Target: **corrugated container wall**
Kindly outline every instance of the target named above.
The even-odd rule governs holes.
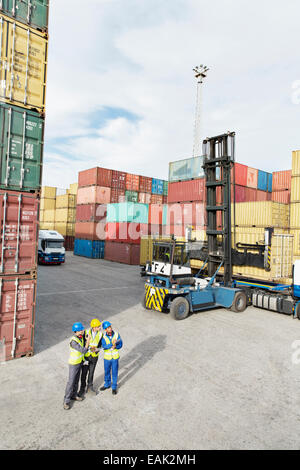
[[[44,113],[45,109],[46,89],[46,84],[47,52],[48,42],[47,35],[14,20],[0,15],[0,36],[3,42],[0,53],[1,63],[7,65],[0,68],[0,98],[7,103]]]
[[[300,176],[300,150],[298,150],[292,152],[292,176]]]
[[[103,241],[96,241],[81,239],[75,239],[74,246],[74,255],[88,257],[88,258],[99,259],[103,259],[104,257],[104,252],[105,242]]]
[[[168,190],[168,203],[177,202],[202,201],[206,200],[205,187],[205,178],[200,179],[188,181],[169,183]]]
[[[111,187],[112,179],[112,170],[98,167],[93,168],[79,172],[78,177],[78,187],[92,186],[96,186]]]
[[[46,32],[48,28],[48,0],[2,0],[0,3],[0,10],[6,15],[20,22],[28,25],[43,32]]]
[[[114,261],[119,263],[123,263],[131,265],[139,265],[140,257],[140,246],[135,244],[120,243],[116,242],[111,242],[107,241],[105,244],[105,254],[104,258],[110,261]]]
[[[291,170],[284,170],[286,171],[281,171],[273,172],[272,192],[273,191],[291,190]]]

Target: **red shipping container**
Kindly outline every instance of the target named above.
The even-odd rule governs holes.
[[[102,220],[106,218],[107,209],[107,205],[105,204],[86,204],[82,205],[77,205],[76,210],[76,221],[94,222]]]
[[[148,229],[148,234],[153,236],[154,235],[162,235],[163,231],[163,227],[162,225],[154,224],[149,224]]]
[[[285,190],[283,191],[274,191],[271,193],[270,193],[272,197],[272,201],[286,204],[290,204],[290,194],[291,196],[290,190]]]
[[[111,188],[111,203],[116,203],[125,202],[125,189],[113,188]]]
[[[110,203],[111,199],[111,188],[99,186],[90,186],[88,187],[82,187],[78,189],[77,196],[77,205],[86,204],[105,204]]]
[[[206,195],[205,178],[201,178],[203,179],[198,179],[186,181],[169,183],[168,188],[168,203],[180,202],[199,201],[206,201]]]
[[[255,202],[257,199],[257,190],[252,188],[246,187],[245,190],[245,202]]]
[[[163,202],[163,196],[161,195],[152,194],[151,196],[150,203],[153,204],[162,204]]]
[[[167,204],[168,196],[165,196],[164,194],[163,199],[163,204]]]
[[[258,176],[258,170],[250,167],[248,167],[247,172],[247,182],[246,186],[250,188],[257,188]]]
[[[37,266],[38,219],[39,209],[39,202],[35,194],[11,191],[0,190],[0,219],[1,223],[0,258],[0,275],[15,274],[33,274]]]
[[[112,174],[112,170],[98,167],[93,168],[79,172],[78,177],[78,187],[90,186],[95,185],[106,187],[111,187]]]
[[[0,362],[3,360],[8,360],[25,356],[29,356],[33,355],[34,338],[35,309],[36,301],[36,280],[31,277],[24,276],[18,277],[5,276],[0,279],[0,297],[1,301],[0,308]]]
[[[150,204],[149,207],[149,213],[148,220],[149,224],[160,225],[162,225],[163,221],[163,205],[159,204]]]
[[[235,188],[235,202],[237,203],[246,201],[246,190],[245,186],[236,185]],[[234,202],[234,195],[233,186],[232,184],[231,191],[231,201]]]
[[[290,190],[291,188],[291,174],[292,170],[287,170],[283,171],[273,172],[272,177],[272,192],[274,191],[275,192],[285,190]]]
[[[138,201],[139,203],[143,203],[150,204],[151,202],[151,194],[149,193],[140,192],[139,194]]]
[[[174,235],[176,237],[185,237],[185,227],[181,225],[165,225],[167,226],[163,226],[163,231],[162,235],[170,236]]]
[[[121,189],[125,191],[126,189],[126,175],[128,175],[124,172],[119,171],[115,170],[112,170],[112,174],[111,187]]]
[[[64,246],[67,252],[68,251],[74,251],[74,247],[75,237],[73,236],[64,236],[65,241],[64,242]]]
[[[106,221],[102,221],[98,222],[76,222],[75,227],[75,238],[93,240],[105,240],[106,236]]]
[[[108,222],[107,225],[106,236],[106,240],[111,241],[122,242],[126,243],[139,244],[141,236],[148,235],[148,224],[133,223],[121,222],[120,223],[114,222]]]
[[[235,163],[234,166],[234,167],[231,171],[231,179],[233,183],[235,181],[236,186],[237,185],[242,186],[246,186],[247,184],[247,179],[248,167],[245,165],[239,163]],[[235,172],[235,180],[234,179],[234,170]]]
[[[267,194],[269,193],[265,192],[267,191],[257,190],[256,197],[256,201],[267,201]]]
[[[104,257],[106,261],[107,260],[126,264],[131,265],[140,265],[140,245],[107,241],[105,244],[105,253]]]
[[[139,191],[143,193],[152,193],[152,178],[141,176],[140,177],[140,184]]]
[[[129,190],[138,192],[139,190],[139,182],[140,178],[139,175],[131,174],[127,173],[126,178],[126,189]]]

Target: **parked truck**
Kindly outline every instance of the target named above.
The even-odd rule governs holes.
[[[39,264],[61,264],[65,262],[65,255],[64,238],[61,234],[54,230],[39,230],[38,249],[38,260]]]

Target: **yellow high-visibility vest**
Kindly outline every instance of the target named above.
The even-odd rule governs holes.
[[[78,351],[71,346],[72,341],[74,341],[79,344],[83,349],[84,345],[84,340],[82,337],[81,339],[78,337],[74,335],[71,340],[70,345],[70,351],[69,364],[72,365],[76,365],[81,363],[84,359],[84,354],[79,351]]]
[[[116,349],[111,348],[109,349],[104,349],[104,359],[108,360],[115,359],[119,359],[119,351]],[[103,337],[107,345],[108,345],[114,340],[118,341],[117,340],[119,336],[117,332],[115,332],[113,337],[112,338],[107,336],[108,335],[104,334]]]
[[[87,340],[89,333],[91,337],[91,340],[89,344],[89,347],[97,347],[102,336],[102,332],[100,331],[97,332],[94,338],[93,339],[92,333],[92,329],[88,329],[84,332]],[[99,356],[99,352],[93,352],[89,350],[88,351],[85,355],[85,357],[90,357],[88,356],[97,357]]]

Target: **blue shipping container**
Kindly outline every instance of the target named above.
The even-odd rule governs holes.
[[[83,239],[75,239],[74,246],[74,255],[81,256],[89,258],[98,259],[103,259],[104,255],[105,241],[95,241]]]
[[[272,192],[272,173],[268,173],[268,186],[267,190],[268,192]]]
[[[163,195],[164,185],[164,181],[162,180],[153,178],[152,181],[152,194]]]
[[[257,188],[258,190],[267,191],[268,187],[268,173],[260,170],[258,170],[258,177]]]

